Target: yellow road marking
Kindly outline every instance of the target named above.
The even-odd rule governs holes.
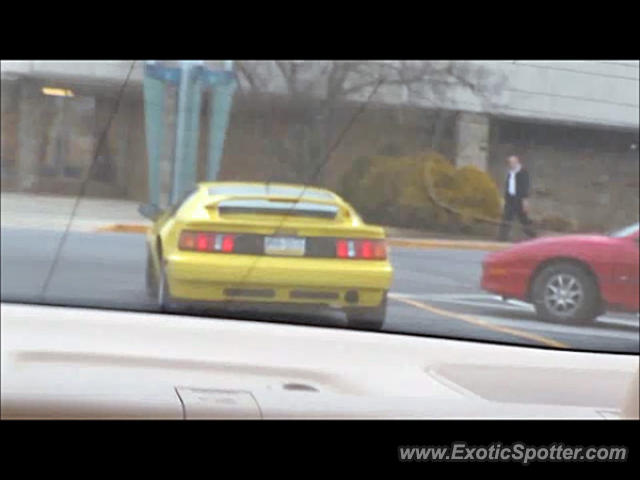
[[[570,348],[570,345],[555,340],[547,337],[508,327],[493,324],[487,321],[481,320],[469,315],[453,312],[435,307],[425,303],[407,298],[396,296],[390,293],[389,297],[395,300],[438,315],[454,318],[462,321],[502,333],[506,333],[511,335],[528,339],[556,348]]]
[[[106,232],[129,233],[133,233],[140,234],[148,232],[149,227],[145,225],[133,224],[114,224],[104,226],[97,229],[98,232]]]

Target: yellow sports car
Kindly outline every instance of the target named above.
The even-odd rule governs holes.
[[[180,202],[164,211],[150,205],[142,205],[139,212],[155,222],[147,235],[148,256],[146,281],[149,293],[157,298],[161,304],[196,304],[212,302],[216,305],[294,304],[298,306],[326,306],[341,309],[346,313],[349,325],[360,328],[379,329],[385,320],[387,294],[392,278],[392,268],[388,258],[383,228],[365,224],[351,206],[334,193],[323,189],[298,185],[268,183],[202,182]]]

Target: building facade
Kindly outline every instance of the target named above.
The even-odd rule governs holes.
[[[321,181],[333,188],[349,163],[361,156],[407,154],[435,147],[461,165],[472,165],[490,173],[499,186],[504,181],[504,157],[512,153],[522,155],[532,173],[534,184],[534,211],[539,217],[556,213],[574,219],[582,229],[622,224],[637,219],[638,193],[639,63],[632,61],[547,62],[532,61],[468,62],[498,85],[488,96],[479,96],[457,83],[447,87],[446,95],[429,99],[417,89],[398,85],[381,89],[375,101],[334,153]],[[89,175],[88,194],[144,200],[147,194],[146,157],[142,87],[144,62],[124,62],[79,62],[1,62],[2,88],[1,169],[3,190],[76,194],[82,179]],[[288,87],[274,65],[263,61],[267,77],[260,96],[251,95],[248,80],[239,74],[240,87],[235,97],[221,169],[221,178],[267,179],[277,170],[281,180],[301,180],[295,173],[305,130],[313,128],[305,113],[314,108],[314,89],[300,105],[280,100]],[[163,146],[165,178],[169,179],[173,140],[168,135]],[[367,96],[367,91],[359,91],[347,99],[357,102]],[[204,102],[201,125],[207,125],[208,105]],[[120,88],[126,76],[130,77],[122,96]],[[168,103],[175,102],[175,92],[170,92]],[[169,114],[167,121],[169,125],[176,120]],[[198,165],[203,174],[204,157]],[[111,118],[118,101],[117,115]],[[55,96],[44,93],[52,88]],[[217,67],[219,62],[204,62]]]

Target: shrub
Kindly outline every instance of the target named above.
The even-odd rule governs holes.
[[[359,184],[364,175],[368,172],[371,162],[371,158],[362,156],[356,159],[351,166],[351,168],[343,175],[340,187],[340,192],[343,197],[355,204],[358,203],[358,196],[360,192]]]
[[[472,166],[467,166],[451,171],[444,171],[444,169],[432,169],[432,174],[435,198],[458,211],[463,218],[485,218],[493,220],[498,218],[501,212],[500,195],[495,184],[488,174]],[[444,179],[439,181],[438,177]]]
[[[391,225],[418,228],[442,228],[468,231],[477,218],[497,219],[500,214],[500,195],[494,182],[486,173],[474,167],[468,166],[457,169],[441,153],[429,152],[411,156],[391,157],[381,156],[355,162],[353,167],[343,178],[343,194],[369,221]]]

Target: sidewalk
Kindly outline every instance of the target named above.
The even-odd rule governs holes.
[[[385,227],[386,234],[390,245],[402,247],[427,248],[468,249],[491,250],[500,250],[506,248],[512,244],[508,242],[499,242],[486,239],[481,239],[469,235],[451,234],[436,231],[430,232],[412,229],[389,227]]]
[[[0,196],[1,227],[49,229],[54,230],[64,230],[71,216],[76,199],[74,197],[47,195],[31,195],[15,193],[2,192]],[[80,200],[71,225],[71,230],[75,231],[92,232],[114,225],[133,225],[147,227],[151,223],[137,212],[138,203],[133,201],[95,198],[85,198]]]
[[[76,201],[75,197],[44,195],[30,195],[17,193],[1,192],[1,227],[62,230],[66,228]],[[79,201],[77,209],[70,227],[71,231],[90,232],[105,232],[144,233],[151,223],[137,212],[139,203],[133,201],[95,198],[84,198]],[[463,237],[449,238],[440,233],[400,229],[387,227],[388,242],[391,246],[415,248],[438,248],[461,249],[498,250],[508,247],[508,243],[486,241]]]

